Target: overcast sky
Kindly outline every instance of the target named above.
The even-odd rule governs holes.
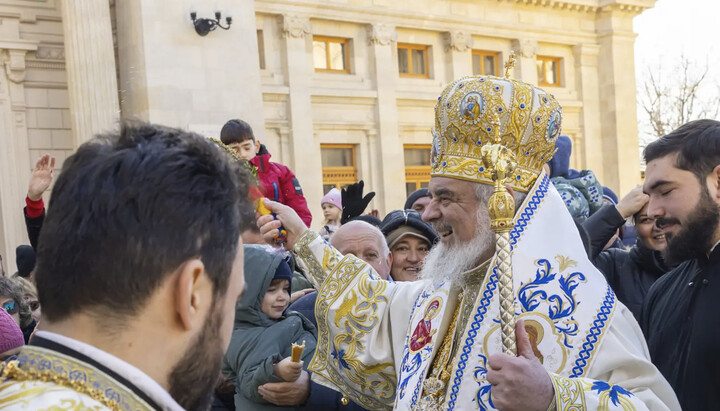
[[[658,0],[655,6],[634,19],[634,30],[638,35],[635,45],[636,76],[638,86],[642,85],[648,76],[648,69],[670,71],[681,55],[685,55],[690,61],[702,68],[707,64],[710,69],[706,82],[705,92],[718,93],[716,84],[720,84],[720,0]],[[672,81],[673,75],[666,73],[664,81]],[[642,115],[640,115],[641,125],[642,130]]]

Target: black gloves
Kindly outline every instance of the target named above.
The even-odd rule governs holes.
[[[346,190],[344,187],[341,191],[342,204],[343,206],[341,221],[341,225],[344,224],[353,218],[362,215],[368,205],[375,195],[375,192],[370,192],[363,198],[364,181],[360,180],[359,182],[349,185]]]

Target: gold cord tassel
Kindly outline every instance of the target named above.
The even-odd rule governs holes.
[[[495,122],[495,139],[494,144],[484,146],[482,150],[482,158],[486,168],[491,172],[494,184],[494,191],[489,200],[488,207],[491,220],[491,229],[495,232],[497,263],[497,273],[499,280],[500,313],[503,353],[515,356],[517,352],[515,337],[515,316],[512,271],[512,255],[510,243],[510,233],[514,225],[515,203],[512,195],[505,186],[508,179],[512,178],[516,165],[514,153],[509,149],[499,143],[499,121]]]

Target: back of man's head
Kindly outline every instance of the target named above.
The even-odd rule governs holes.
[[[240,232],[253,222],[252,207],[247,203],[248,172],[215,144],[195,134],[147,124],[125,124],[119,134],[100,135],[79,147],[76,153],[67,159],[54,187],[40,239],[37,256],[36,281],[44,319],[51,322],[64,320],[77,313],[120,316],[131,316],[140,312],[149,298],[167,277],[187,260],[197,258],[203,262],[216,298],[224,295],[238,247]]]
[[[255,140],[253,131],[250,125],[245,121],[237,119],[231,119],[221,128],[220,139],[226,146],[235,143],[240,143],[246,140]]]
[[[644,151],[644,156],[646,163],[673,154],[678,154],[675,166],[680,169],[690,171],[702,182],[720,163],[720,121],[705,119],[689,122],[657,140],[647,145]]]

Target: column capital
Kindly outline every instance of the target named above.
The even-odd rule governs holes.
[[[530,39],[513,39],[511,47],[517,53],[518,57],[525,58],[533,58],[536,56],[538,48],[538,44],[536,40]]]
[[[397,42],[397,33],[394,26],[389,24],[381,23],[375,23],[367,25],[368,37],[369,43],[373,45],[389,45]]]
[[[443,33],[444,41],[445,41],[446,51],[455,50],[453,51],[463,52],[473,47],[474,42],[470,33],[463,31],[449,31]]]
[[[282,15],[278,17],[282,27],[282,33],[283,37],[304,38],[308,34],[312,34],[312,26],[309,19],[310,18],[291,15]]]
[[[4,65],[8,79],[14,83],[20,83],[24,81],[26,73],[25,55],[28,50],[11,50],[9,49],[2,52],[0,56],[0,64]]]

